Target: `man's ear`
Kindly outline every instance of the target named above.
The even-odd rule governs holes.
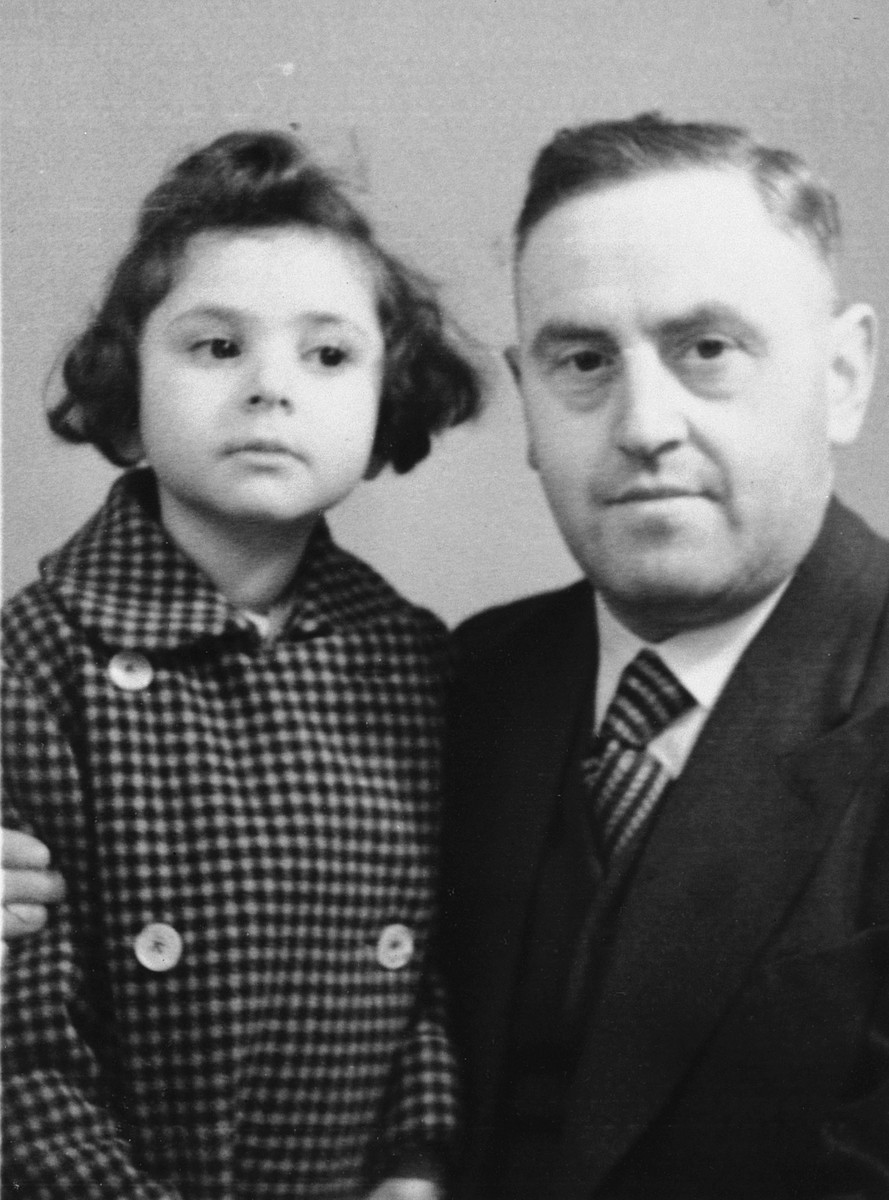
[[[847,307],[832,320],[832,354],[828,367],[828,430],[831,442],[836,445],[846,445],[854,441],[860,430],[864,418],[874,381],[877,349],[877,318],[871,306],[863,303],[857,303]]]
[[[504,350],[504,356],[515,383],[521,393],[522,380],[519,359],[519,351],[517,346],[510,346]],[[538,462],[531,432],[526,419],[527,441],[527,448],[526,455],[528,464],[532,470],[538,471]]]
[[[519,354],[518,347],[514,346],[509,346],[504,351],[504,356],[513,379],[517,386],[521,386],[521,372],[519,362]]]

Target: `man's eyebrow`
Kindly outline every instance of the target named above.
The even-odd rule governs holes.
[[[538,357],[544,356],[554,348],[558,348],[568,343],[582,342],[586,343],[595,342],[612,344],[614,339],[604,329],[573,321],[555,321],[547,321],[535,334],[530,347],[531,354]]]
[[[716,327],[734,334],[750,345],[761,346],[766,342],[761,330],[750,320],[741,314],[736,308],[721,302],[705,302],[684,313],[657,323],[657,329],[662,335],[673,336],[687,336],[707,333]]]

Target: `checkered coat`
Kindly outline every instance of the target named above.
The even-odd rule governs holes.
[[[9,1196],[138,1200],[184,1198],[356,1198],[378,1178],[388,1153],[449,1140],[455,1116],[452,1064],[430,952],[436,868],[444,635],[438,620],[404,602],[371,569],[336,547],[321,527],[306,550],[295,612],[286,632],[271,644],[220,595],[147,514],[154,483],[146,471],[120,478],[104,507],[67,545],[42,564],[42,577],[5,608],[4,728],[6,820],[46,840],[68,883],[68,897],[43,934],[10,947],[6,957],[4,1174]],[[173,942],[157,959],[145,941],[159,927]]]

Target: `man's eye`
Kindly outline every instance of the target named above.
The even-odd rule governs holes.
[[[577,371],[581,373],[591,373],[599,370],[606,366],[608,360],[602,352],[590,348],[573,353],[569,359],[569,364]]]
[[[755,365],[756,355],[749,350],[745,344],[732,336],[714,333],[692,337],[686,342],[677,346],[671,355],[674,369],[695,392],[703,396],[722,397],[733,395],[746,384]]]
[[[219,337],[201,339],[193,344],[192,350],[218,360],[233,358],[239,356],[241,352],[239,344],[231,339]]]
[[[712,336],[700,338],[694,342],[692,349],[693,353],[701,360],[710,361],[718,358],[732,349],[732,344],[725,338]]]
[[[608,366],[610,362],[609,357],[601,351],[591,348],[587,348],[560,355],[556,364],[558,369],[576,374],[589,374],[597,372]]]

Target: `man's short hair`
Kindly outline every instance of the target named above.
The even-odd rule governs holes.
[[[746,130],[739,127],[706,122],[674,122],[653,111],[627,120],[591,123],[560,130],[540,152],[531,172],[527,194],[515,227],[516,254],[520,255],[533,227],[562,203],[575,197],[655,173],[704,167],[739,169],[747,173],[773,220],[787,233],[804,236],[828,268],[834,268],[840,247],[841,231],[838,203],[833,193],[795,153],[759,145]]]

